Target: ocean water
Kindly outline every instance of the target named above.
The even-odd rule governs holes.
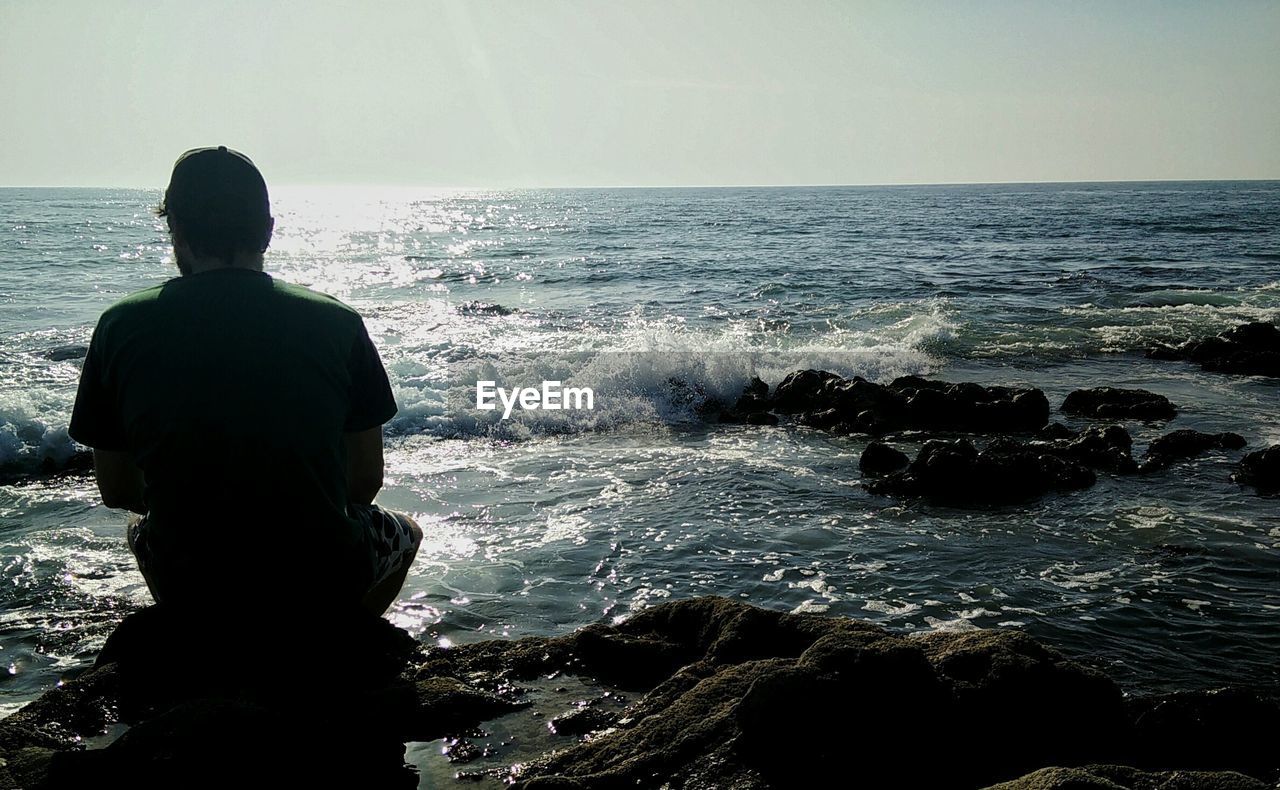
[[[817,367],[883,381],[905,373],[1044,388],[1055,408],[1070,389],[1104,384],[1153,388],[1182,407],[1169,425],[1129,424],[1139,454],[1151,438],[1174,428],[1239,431],[1255,447],[1280,441],[1280,381],[1208,374],[1186,364],[1144,360],[1145,347],[1280,316],[1280,182],[522,191],[276,190],[277,234],[265,264],[271,274],[338,296],[362,310],[392,378],[401,411],[389,425],[384,505],[416,513],[428,536],[391,619],[432,644],[564,632],[675,597],[716,593],[779,609],[834,612],[909,630],[1015,627],[1101,665],[1135,691],[1280,682],[1280,509],[1228,480],[1238,453],[1214,453],[1152,477],[1102,478],[1093,489],[1013,506],[960,510],[872,497],[861,488],[856,461],[866,441],[793,426],[728,426],[702,420],[686,401],[690,390],[732,399],[753,374],[775,384],[790,370]],[[13,470],[66,459],[77,449],[65,434],[80,361],[48,359],[50,349],[87,343],[97,315],[117,298],[175,275],[163,226],[151,213],[159,190],[0,189],[0,466]],[[100,506],[90,478],[70,477],[0,487],[0,697],[3,713],[88,666],[113,625],[148,597],[123,541],[124,515]],[[596,390],[595,410],[481,415],[456,408],[477,368],[509,382],[554,378]],[[311,589],[276,603],[283,618],[309,607]],[[340,658],[340,648],[317,639],[317,658]]]

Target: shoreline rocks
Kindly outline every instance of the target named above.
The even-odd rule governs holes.
[[[1114,787],[1147,788],[1177,770],[1179,789],[1255,788],[1275,779],[1280,764],[1267,744],[1280,722],[1280,704],[1270,697],[1240,692],[1195,692],[1129,701],[1110,679],[1013,629],[907,635],[843,617],[777,612],[726,598],[706,597],[661,603],[616,625],[591,625],[566,636],[483,642],[444,649],[421,646],[384,621],[314,624],[336,659],[352,654],[363,669],[337,676],[293,626],[275,629],[273,646],[292,645],[293,660],[269,650],[267,663],[240,631],[224,646],[201,625],[202,643],[186,642],[197,631],[155,606],[126,618],[96,668],[47,693],[0,724],[0,787],[70,786],[79,782],[142,787],[352,781],[363,787],[413,787],[417,776],[403,767],[404,741],[444,737],[524,706],[519,682],[564,673],[613,680],[641,690],[618,716],[595,711],[556,718],[568,732],[593,734],[501,773],[521,789],[683,786],[687,790],[733,787],[749,790],[803,786],[942,786],[954,788]],[[106,748],[84,750],[79,738],[100,732],[116,712],[134,727]],[[237,666],[232,658],[247,645],[254,654],[249,666]],[[963,733],[983,733],[984,746],[977,749]]]

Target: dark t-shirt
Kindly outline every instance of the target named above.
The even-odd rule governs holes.
[[[246,573],[287,585],[315,581],[326,586],[359,585],[365,559],[356,522],[348,514],[344,434],[385,424],[397,411],[386,373],[358,313],[338,300],[251,270],[226,268],[180,277],[125,298],[101,315],[84,364],[70,428],[72,438],[96,449],[129,451],[143,471],[152,545],[203,579],[192,583],[217,585]]]

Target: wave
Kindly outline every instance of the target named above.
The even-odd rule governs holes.
[[[387,428],[390,435],[426,434],[444,438],[484,437],[517,441],[537,436],[625,430],[661,430],[670,425],[700,421],[709,404],[733,404],[754,376],[774,386],[794,370],[813,368],[885,382],[902,375],[930,373],[941,363],[940,353],[955,333],[944,305],[931,304],[877,330],[836,329],[796,342],[783,331],[745,340],[738,331],[696,329],[668,321],[648,321],[637,316],[617,331],[588,338],[599,345],[586,349],[543,348],[451,360],[435,366],[403,359],[397,366],[396,397],[402,408]],[[482,379],[505,389],[539,386],[542,381],[558,381],[568,386],[592,389],[595,407],[590,410],[516,410],[505,420],[500,410],[482,411],[475,408],[475,386]],[[863,312],[887,313],[904,305],[875,307]]]
[[[50,393],[44,392],[35,393],[12,391],[0,393],[0,469],[33,470],[49,464],[60,467],[66,464],[77,453],[78,445],[68,436],[66,416],[69,404]]]

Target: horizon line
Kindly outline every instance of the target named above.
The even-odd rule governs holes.
[[[310,183],[284,182],[272,184],[271,189],[388,189],[449,191],[556,190],[737,189],[804,188],[874,188],[909,187],[1009,186],[1183,183],[1243,183],[1280,181],[1278,177],[1222,178],[1081,179],[1053,180],[969,181],[920,181],[851,183],[847,182],[799,183],[684,184],[562,185],[454,186],[392,183]],[[165,186],[57,184],[3,184],[0,189],[117,189],[162,191]]]

